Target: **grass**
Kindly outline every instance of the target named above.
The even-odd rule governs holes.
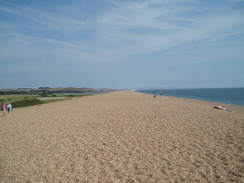
[[[29,95],[23,94],[24,95],[19,94],[21,95],[0,95],[0,103],[4,103],[8,104],[11,103],[13,108],[15,108],[27,106],[44,104],[46,103],[58,101],[67,99],[69,98],[87,96],[91,94],[53,94],[45,95],[45,97],[43,97],[37,94],[33,94]]]
[[[25,99],[21,100],[12,102],[12,107],[15,108],[27,106],[36,105],[43,104],[43,102],[41,100],[37,99]]]
[[[40,96],[38,95],[0,95],[0,103],[12,103],[16,101],[27,99],[34,99]]]

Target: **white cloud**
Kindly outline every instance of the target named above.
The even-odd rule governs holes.
[[[8,22],[8,27],[26,42],[26,49],[33,49],[40,50],[40,55],[44,51],[52,56],[58,55],[64,59],[68,59],[72,55],[75,60],[83,60],[97,62],[116,62],[128,59],[130,56],[149,54],[156,52],[166,52],[179,47],[190,47],[191,44],[195,46],[202,43],[203,40],[210,43],[214,41],[218,41],[226,36],[231,36],[236,33],[243,34],[242,30],[243,24],[243,13],[234,10],[227,7],[216,7],[215,12],[213,8],[201,7],[201,14],[195,15],[198,2],[190,0],[178,1],[180,0],[168,1],[157,0],[143,1],[105,1],[113,5],[98,14],[92,15],[92,18],[81,15],[86,7],[78,4],[72,4],[68,6],[59,5],[54,8],[54,6],[47,8],[38,8],[33,5],[27,5],[14,9],[0,5],[0,11],[31,20],[30,25],[22,21],[18,22],[14,25]],[[23,23],[25,28],[28,32],[22,31]],[[4,34],[11,37],[12,32]],[[23,52],[22,57],[29,55]],[[188,2],[188,6],[183,4]],[[90,37],[85,36],[90,33]],[[12,28],[16,25],[16,29]]]
[[[99,31],[99,35],[98,40],[91,44],[94,45],[102,45],[99,47],[94,46],[99,50],[101,49],[106,51],[106,46],[110,49],[112,48],[108,45],[114,45],[113,51],[121,52],[130,54],[133,46],[134,55],[135,54],[145,53],[146,50],[149,53],[153,51],[168,49],[205,39],[218,34],[231,26],[228,15],[216,18],[212,16],[206,18],[201,16],[198,21],[198,17],[193,18],[178,16],[171,16],[175,11],[172,12],[171,8],[160,8],[154,9],[150,7],[148,1],[144,2],[131,3],[129,2],[116,3],[117,7],[105,13],[102,17],[97,20],[96,25]],[[173,20],[189,22],[194,25],[188,26],[182,26],[179,24],[168,21],[161,21],[157,18],[161,16]],[[148,28],[146,33],[142,34],[138,31],[135,31],[143,28]],[[117,51],[116,49],[116,45],[119,45]],[[190,13],[191,9],[188,10]],[[134,32],[129,30],[134,30]]]

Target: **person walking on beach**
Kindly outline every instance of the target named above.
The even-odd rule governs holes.
[[[156,100],[156,94],[157,90],[155,90],[154,93],[154,97]]]
[[[163,98],[163,91],[160,91],[160,97]]]
[[[12,105],[10,104],[8,104],[7,107],[8,115],[9,113],[12,109]]]
[[[1,108],[3,110],[3,114],[4,116],[6,111],[7,105],[3,103],[2,103]]]

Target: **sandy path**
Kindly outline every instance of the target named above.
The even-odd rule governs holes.
[[[17,182],[24,183],[75,182],[102,182],[106,183],[111,182],[198,182],[243,182],[243,141],[244,107],[232,106],[227,106],[239,113],[234,113],[218,110],[212,108],[214,103],[172,98],[154,99],[150,95],[127,91],[119,91],[106,94],[84,97],[36,106],[14,109],[10,115],[4,117],[0,116],[0,183],[7,183]]]

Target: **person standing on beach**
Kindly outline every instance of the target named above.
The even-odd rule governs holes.
[[[156,100],[156,95],[157,91],[156,89],[154,92],[154,97]]]
[[[163,97],[163,91],[160,91],[160,95],[162,99]]]
[[[12,109],[12,105],[10,104],[8,104],[7,107],[8,115],[9,113]]]
[[[2,103],[1,108],[3,110],[3,114],[4,116],[6,111],[7,105],[3,103]]]

